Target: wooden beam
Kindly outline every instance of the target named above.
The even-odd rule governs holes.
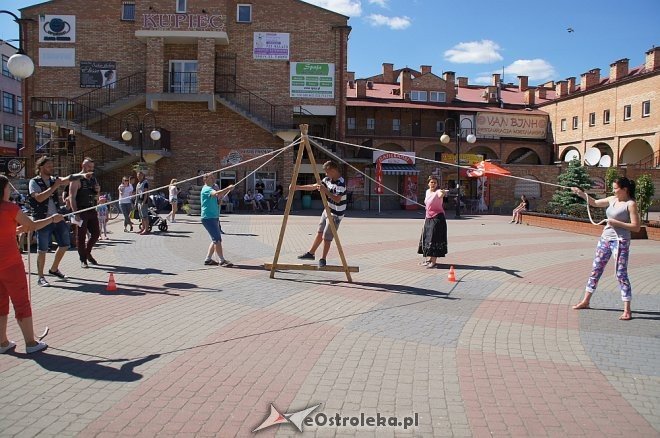
[[[346,272],[346,268],[349,272],[359,272],[359,266],[348,266],[346,267],[338,265],[327,265],[322,268],[315,264],[277,264],[265,263],[264,268],[271,271],[276,270],[297,270],[320,271],[342,272]]]

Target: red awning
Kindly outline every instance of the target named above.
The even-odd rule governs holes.
[[[511,172],[491,162],[487,161],[482,161],[473,166],[476,169],[472,170],[467,170],[467,175],[470,177],[477,177],[486,176],[488,177],[505,176],[511,175]]]

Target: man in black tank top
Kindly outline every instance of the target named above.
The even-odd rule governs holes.
[[[73,211],[82,210],[96,206],[99,193],[100,193],[100,187],[96,179],[93,175],[94,167],[94,162],[91,158],[87,157],[83,160],[81,173],[85,173],[85,178],[71,182],[69,188],[69,197]],[[100,231],[97,213],[95,208],[77,214],[75,219],[78,223],[77,242],[77,248],[82,268],[88,268],[88,262],[98,266],[98,263],[91,254],[92,249],[94,245],[98,240],[100,236]],[[87,233],[88,229],[91,234],[89,241],[86,243]]]

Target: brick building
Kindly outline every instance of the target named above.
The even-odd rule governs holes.
[[[550,101],[555,91],[544,86],[531,89],[526,76],[520,76],[518,84],[503,84],[498,74],[492,75],[492,85],[469,85],[467,78],[455,77],[455,73],[448,71],[439,76],[433,73],[431,66],[421,66],[419,71],[409,68],[394,69],[393,64],[384,63],[382,73],[371,77],[355,80],[352,73],[348,73],[346,139],[352,143],[444,162],[455,163],[457,150],[456,133],[459,126],[461,133],[460,158],[462,164],[470,164],[483,160],[490,160],[503,164],[528,166],[552,163],[552,145],[546,140],[548,120],[547,113],[534,109],[535,103]],[[413,186],[410,175],[418,173],[417,196],[423,196],[426,177],[430,174],[439,175],[441,187],[456,188],[456,168],[417,160],[414,166],[386,165],[383,171],[383,185],[401,193]],[[351,185],[355,186],[353,198],[362,208],[377,208],[371,183],[351,180]],[[474,210],[480,193],[477,180],[461,176],[461,189],[470,209]],[[348,158],[367,173],[374,176],[375,160],[369,150],[362,150]],[[381,198],[381,207],[397,209],[401,199],[386,191]],[[477,143],[471,144],[464,140],[469,133],[476,134]],[[441,143],[440,138],[446,131],[452,140],[447,144]],[[538,184],[534,184],[524,192],[533,194],[540,190]]]
[[[121,175],[130,173],[142,155],[148,164],[148,173],[157,185],[166,184],[171,178],[186,179],[203,170],[218,169],[289,145],[299,131],[298,124],[309,123],[311,133],[332,138],[343,137],[347,42],[350,29],[347,17],[297,0],[262,0],[250,3],[227,0],[157,0],[151,1],[55,0],[22,9],[22,17],[36,20],[26,23],[26,52],[35,62],[35,74],[24,82],[31,108],[26,142],[30,158],[41,153],[66,154],[62,168],[78,169],[81,158],[88,154],[97,160],[104,189],[114,191]],[[275,182],[288,182],[294,157],[291,149],[263,168],[257,176],[266,183],[267,192],[274,189]],[[223,186],[237,180],[260,163],[222,173]],[[132,133],[131,141],[123,141],[121,133],[127,130]],[[254,186],[254,176],[237,193]],[[154,142],[149,134],[156,129],[161,137]],[[53,138],[49,141],[40,141],[48,132]]]
[[[2,73],[0,76],[0,97],[2,100],[2,105],[0,108],[0,156],[18,156],[17,152],[23,145],[23,126],[22,122],[23,108],[23,101],[21,93],[21,82],[10,73],[7,67],[7,63],[9,58],[16,53],[17,48],[7,42],[0,40],[0,54],[2,58]]]
[[[660,165],[660,113],[657,106],[657,94],[660,89],[660,48],[656,47],[646,52],[645,64],[630,69],[628,58],[613,62],[610,66],[609,77],[601,77],[600,69],[593,69],[582,74],[578,84],[574,76],[557,82],[555,88],[556,98],[551,101],[540,103],[538,108],[548,113],[551,121],[553,142],[557,158],[563,161],[568,156],[575,156],[583,161],[589,149],[594,148],[598,150],[602,159],[614,165],[631,165],[639,167],[656,167]]]

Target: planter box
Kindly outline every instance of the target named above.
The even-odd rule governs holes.
[[[564,231],[595,236],[601,236],[603,229],[603,225],[593,225],[588,220],[531,212],[525,212],[522,216],[522,222],[527,225],[559,230]],[[632,239],[643,239],[660,240],[660,228],[650,227],[642,227],[638,233],[632,233]]]

